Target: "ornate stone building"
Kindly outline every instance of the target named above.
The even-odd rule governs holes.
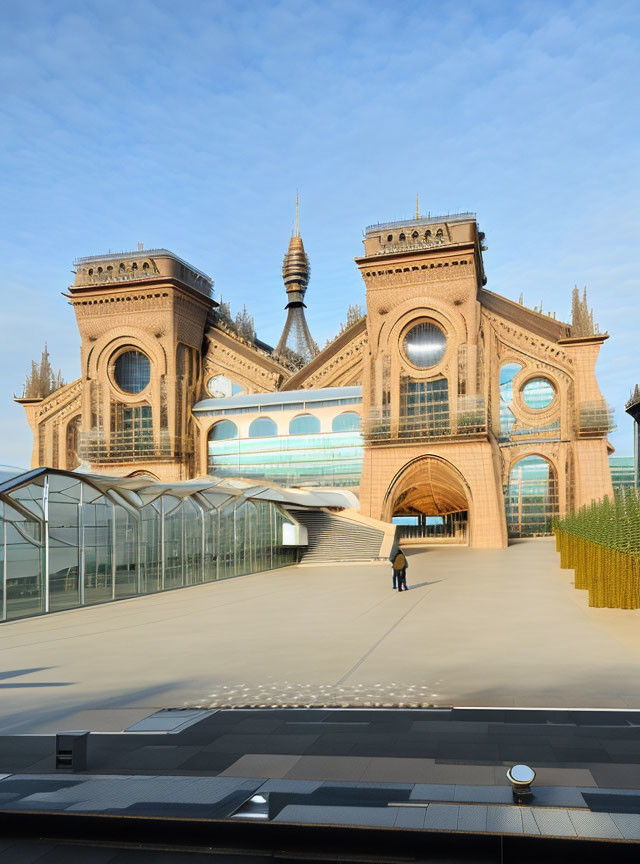
[[[611,415],[596,382],[595,363],[606,334],[598,334],[585,301],[575,291],[571,325],[486,290],[482,255],[483,237],[473,213],[374,225],[365,231],[364,254],[356,260],[366,286],[367,313],[316,355],[296,356],[295,351],[276,351],[232,323],[212,298],[212,279],[164,249],[78,259],[68,297],[75,311],[81,338],[82,377],[44,398],[21,398],[34,434],[32,464],[125,476],[143,472],[166,482],[211,474],[293,485],[341,485],[358,490],[362,515],[399,523],[406,541],[463,542],[476,547],[501,548],[510,536],[547,533],[553,516],[611,492],[607,438]],[[290,323],[293,302],[302,304],[308,281],[308,263],[297,231],[293,251],[305,265],[293,281],[291,261],[283,267]],[[307,328],[305,342],[314,346]]]

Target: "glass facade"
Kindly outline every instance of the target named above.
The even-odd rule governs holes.
[[[446,337],[438,326],[430,322],[423,322],[413,327],[406,335],[404,339],[404,351],[409,361],[419,368],[429,368],[436,365],[443,359],[446,349]]]
[[[266,500],[253,500],[235,489],[231,490],[212,484],[188,494],[173,494],[160,486],[151,503],[145,503],[152,487],[146,485],[144,498],[115,482],[105,492],[80,476],[48,471],[16,487],[0,492],[0,621],[187,586],[296,563],[297,548],[283,546],[283,523],[293,521],[279,505]]]
[[[139,393],[146,388],[150,380],[150,362],[147,356],[138,350],[130,350],[118,355],[114,365],[114,377],[117,385],[123,392],[132,394]]]
[[[614,489],[631,488],[635,487],[635,460],[633,456],[623,457],[610,456],[609,461],[612,483]]]
[[[428,381],[416,380],[401,378],[399,437],[415,437],[416,435],[447,434],[450,428],[450,421],[448,387],[447,379],[439,379]]]
[[[516,375],[523,367],[517,363],[504,364],[500,371],[499,387],[500,397],[500,430],[502,435],[509,435],[512,431],[515,424],[515,416],[512,410],[513,396],[513,379]]]
[[[552,518],[558,514],[558,496],[556,476],[549,462],[536,454],[519,459],[511,468],[506,496],[506,513],[509,536],[518,537],[543,535],[551,532]]]
[[[540,410],[549,406],[555,397],[556,393],[554,386],[547,378],[534,378],[526,382],[522,389],[522,396],[523,400],[528,407],[535,410]]]
[[[208,472],[220,478],[240,477],[278,483],[286,486],[303,485],[328,486],[359,486],[363,459],[363,441],[359,428],[349,431],[313,434],[301,434],[221,441],[210,437],[208,456]]]

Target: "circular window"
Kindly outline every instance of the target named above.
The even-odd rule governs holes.
[[[536,410],[544,409],[554,400],[556,391],[552,383],[547,378],[534,378],[526,382],[522,388],[522,397],[527,407]]]
[[[114,374],[115,382],[122,391],[134,394],[139,393],[146,388],[150,380],[150,362],[147,356],[138,350],[128,350],[118,356],[114,365]]]
[[[411,363],[420,368],[428,368],[437,365],[444,356],[446,348],[446,338],[442,330],[436,325],[430,322],[424,322],[413,327],[406,335],[404,339],[404,352]]]
[[[244,392],[242,387],[224,375],[217,375],[208,379],[206,387],[209,393],[213,398],[222,398],[234,396]]]

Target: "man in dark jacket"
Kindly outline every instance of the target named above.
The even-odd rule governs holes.
[[[406,579],[406,570],[408,563],[404,552],[399,548],[392,562],[393,572],[393,589],[395,589],[397,584],[398,591],[407,590]]]

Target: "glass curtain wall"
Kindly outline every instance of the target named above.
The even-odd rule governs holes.
[[[269,501],[249,500],[241,495],[230,497],[220,506],[220,496],[208,498],[206,491],[182,498],[167,493],[138,508],[120,500],[111,500],[82,479],[49,473],[0,496],[0,620],[12,619],[232,577],[296,563],[299,550],[282,546],[283,523],[292,521],[281,507]]]
[[[362,435],[358,427],[350,430],[325,433],[221,440],[213,435],[209,438],[208,472],[220,478],[239,477],[264,480],[290,486],[304,484],[320,486],[359,486],[364,452]]]
[[[558,514],[558,489],[555,472],[549,462],[540,456],[532,455],[520,459],[511,468],[506,498],[506,513],[509,536],[514,537],[536,536],[550,534],[553,517]]]

